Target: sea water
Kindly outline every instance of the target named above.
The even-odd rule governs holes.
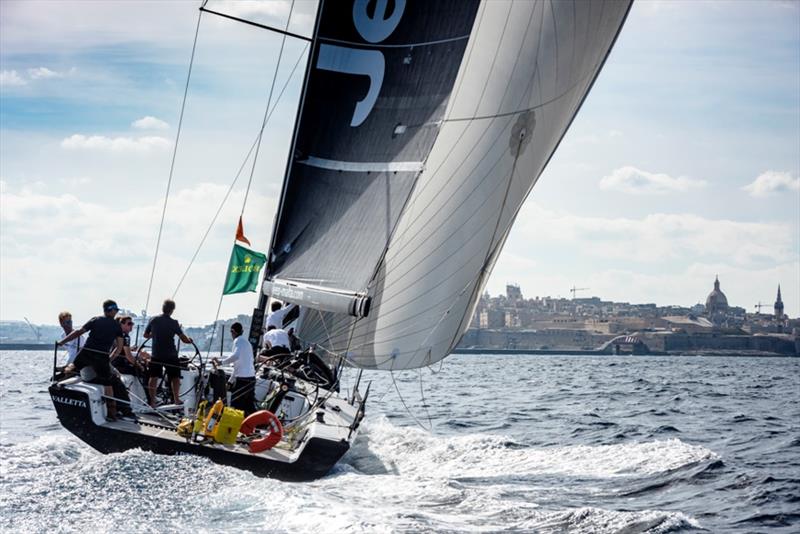
[[[327,477],[311,483],[282,483],[191,456],[160,456],[138,450],[102,456],[60,427],[47,392],[52,356],[45,352],[2,352],[0,370],[0,518],[4,531],[25,532],[582,532],[799,532],[800,520],[800,358],[646,357],[455,355],[429,370],[393,373],[365,372],[362,384],[372,381],[366,419],[352,448]]]

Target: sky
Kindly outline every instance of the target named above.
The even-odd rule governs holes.
[[[113,297],[123,308],[157,314],[164,297],[177,299],[176,317],[186,325],[210,324],[216,315],[238,216],[243,212],[245,233],[257,250],[267,249],[285,166],[305,62],[305,43],[287,40],[275,83],[269,120],[254,169],[247,155],[259,132],[283,39],[275,34],[212,16],[202,18],[155,271],[153,264],[197,18],[198,1],[1,1],[0,6],[0,319],[54,324],[59,312],[68,308],[79,322],[99,313],[102,300]],[[730,304],[753,312],[759,302],[771,309],[779,283],[788,315],[800,316],[800,2],[697,1],[636,1],[612,53],[578,115],[518,217],[486,288],[492,295],[504,292],[506,283],[520,284],[525,297],[570,297],[570,287],[584,288],[577,296],[636,303],[691,306],[706,299],[717,274]],[[212,0],[211,7],[274,25],[286,25],[290,2]],[[289,31],[308,34],[315,10],[314,2],[297,0],[290,19]],[[251,312],[257,297],[252,293],[222,298],[220,318]]]

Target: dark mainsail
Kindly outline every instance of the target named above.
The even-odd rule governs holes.
[[[477,0],[452,0],[431,2],[379,1],[356,1],[351,4],[323,1],[303,108],[299,118],[296,141],[271,248],[270,278],[348,294],[364,294],[405,204],[437,136],[479,5]],[[312,304],[298,295],[301,304]]]

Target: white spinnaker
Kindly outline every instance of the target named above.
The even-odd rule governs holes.
[[[515,217],[567,129],[604,62],[631,5],[628,0],[536,2],[524,0],[492,1],[481,4],[440,132],[391,239],[383,261],[369,290],[374,300],[369,316],[361,319],[306,311],[300,330],[332,351],[346,353],[348,362],[358,367],[396,370],[427,366],[447,356],[462,336]]]

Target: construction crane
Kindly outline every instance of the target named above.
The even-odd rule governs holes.
[[[770,305],[768,304],[763,304],[759,301],[754,307],[756,308],[758,314],[762,313],[761,312],[761,308],[766,307],[770,307]]]
[[[591,288],[580,288],[573,286],[569,291],[572,295],[572,299],[573,301],[576,297],[576,293],[579,291],[589,290]]]
[[[39,329],[33,326],[29,320],[25,316],[24,318],[26,322],[33,332],[36,338],[38,344],[41,340],[41,334]]]

